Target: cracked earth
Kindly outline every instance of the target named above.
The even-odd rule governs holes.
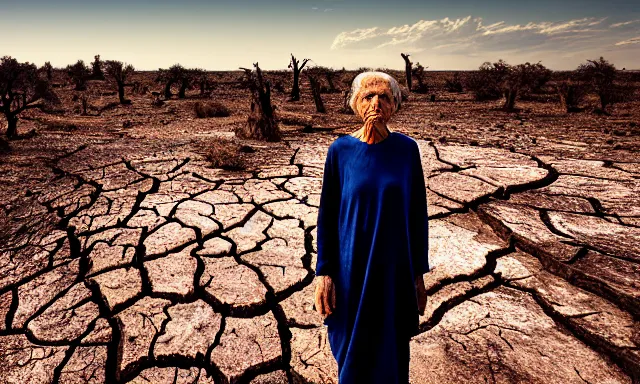
[[[230,172],[212,168],[188,137],[136,137],[135,129],[123,140],[92,133],[66,140],[44,134],[21,144],[3,158],[0,191],[4,199],[0,211],[0,383],[336,383],[337,370],[320,316],[313,309],[313,283],[316,254],[316,221],[325,155],[336,134],[288,134],[279,145],[250,144],[268,153],[267,160],[246,171]],[[640,378],[640,160],[635,156],[617,156],[618,161],[571,155],[569,142],[549,144],[535,155],[523,151],[420,140],[430,219],[430,262],[435,268],[424,277],[430,301],[411,345],[411,383],[636,383]]]

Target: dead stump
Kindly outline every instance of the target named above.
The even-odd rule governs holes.
[[[314,100],[317,112],[320,113],[326,113],[326,111],[321,97],[320,90],[320,86],[318,80],[313,76],[307,72],[308,77],[310,82],[312,93]]]
[[[276,121],[274,111],[275,107],[271,106],[270,95],[270,82],[264,80],[260,69],[258,63],[254,63],[255,71],[246,68],[242,68],[245,72],[252,99],[250,110],[247,122],[244,126],[238,127],[235,131],[235,135],[240,138],[270,141],[279,141],[281,137],[280,131]]]

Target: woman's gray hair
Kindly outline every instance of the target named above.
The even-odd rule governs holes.
[[[395,107],[393,111],[395,113],[399,108],[401,104],[402,96],[400,87],[397,81],[393,77],[386,73],[374,71],[364,72],[357,75],[352,84],[351,93],[350,97],[349,104],[352,110],[357,114],[356,106],[355,105],[357,96],[361,89],[362,85],[362,80],[368,77],[373,77],[382,79],[388,81],[393,95]]]

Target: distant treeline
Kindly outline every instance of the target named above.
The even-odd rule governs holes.
[[[409,99],[410,93],[431,94],[430,99],[435,101],[437,94],[470,92],[478,102],[503,100],[504,110],[515,110],[517,100],[559,101],[568,113],[586,110],[583,102],[588,95],[597,96],[600,106],[594,111],[606,114],[612,104],[634,99],[640,80],[640,70],[620,70],[603,58],[588,60],[572,71],[551,71],[539,62],[512,65],[502,60],[484,63],[475,71],[430,71],[419,63],[412,63],[409,54],[401,53],[406,70],[361,67],[355,70],[335,69],[316,65],[309,66],[310,59],[297,60],[292,53],[288,70],[264,71],[267,89],[282,93],[290,91],[288,101],[294,102],[300,100],[300,82],[305,77],[311,90],[318,112],[323,113],[325,109],[320,94],[342,92],[344,99],[343,112],[349,112],[347,101],[352,82],[357,74],[366,71],[378,71],[390,74],[403,84],[403,99]],[[199,68],[186,68],[179,64],[155,71],[136,71],[132,65],[115,60],[103,60],[97,54],[89,65],[80,60],[64,68],[55,68],[47,61],[41,68],[30,62],[21,63],[8,55],[0,59],[0,108],[8,123],[5,135],[10,139],[16,137],[18,117],[23,111],[36,108],[51,113],[61,103],[54,89],[70,86],[79,93],[76,97],[83,100],[83,113],[86,114],[90,90],[86,85],[91,81],[106,81],[118,96],[118,104],[132,103],[125,96],[126,87],[131,92],[141,94],[152,93],[154,105],[160,105],[175,95],[179,98],[186,98],[188,90],[199,89],[198,97],[209,98],[217,87],[228,86],[250,89],[252,82],[247,79],[253,71],[241,68],[236,78],[226,79],[223,75],[237,71],[209,71]],[[133,81],[137,74],[144,74],[152,81]],[[156,85],[162,89],[152,91]]]

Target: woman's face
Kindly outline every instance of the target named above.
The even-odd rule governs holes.
[[[365,122],[369,120],[376,120],[385,124],[388,122],[393,112],[394,100],[392,91],[387,80],[371,76],[363,79],[361,85],[360,91],[356,99],[356,108],[360,116]]]

